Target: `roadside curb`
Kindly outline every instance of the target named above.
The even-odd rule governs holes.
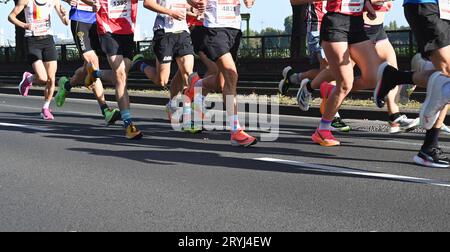
[[[385,110],[381,109],[354,108],[350,108],[342,108],[339,112],[342,118],[346,119],[375,120],[388,121],[388,116]],[[315,117],[320,118],[321,116],[319,108],[313,107],[307,112],[300,111],[298,107],[296,106],[281,105],[279,109],[280,115],[310,117]],[[149,105],[166,106],[168,99],[165,97],[130,95],[130,99],[131,103]],[[93,99],[92,93],[78,92],[71,93],[69,98],[82,99]],[[18,95],[18,92],[16,88],[0,87],[0,93],[14,95]],[[34,96],[43,96],[44,92],[43,90],[39,90],[31,89],[29,95]],[[418,117],[418,111],[408,111],[404,114],[411,118],[415,118]],[[106,99],[109,101],[115,101],[115,95],[109,94],[105,94]],[[446,119],[446,123],[450,124],[450,118]]]

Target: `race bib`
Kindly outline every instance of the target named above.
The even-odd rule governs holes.
[[[341,11],[344,13],[361,13],[363,10],[365,1],[363,0],[342,0],[342,4]]]
[[[50,20],[48,19],[46,20],[35,20],[33,24],[32,31],[33,29],[33,36],[42,36],[47,35],[50,30],[51,26]]]
[[[240,0],[217,0],[217,18],[218,22],[223,24],[230,23],[234,23],[240,15]]]
[[[90,12],[94,12],[94,10],[93,6],[88,5],[83,2],[80,0],[78,0],[77,7],[76,7],[78,10]]]
[[[446,20],[450,20],[450,0],[439,0],[440,18]]]
[[[108,9],[109,17],[112,19],[127,18],[131,18],[132,7],[132,3],[131,0],[109,0],[108,5]]]

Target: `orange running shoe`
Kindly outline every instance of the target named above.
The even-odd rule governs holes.
[[[334,90],[335,86],[327,82],[323,82],[320,87],[320,91],[322,99],[322,102],[320,107],[320,111],[322,115],[324,114],[328,98],[332,91]]]
[[[236,132],[231,134],[231,142],[232,146],[237,146],[248,147],[257,144],[258,140],[255,138],[249,135],[243,130],[240,130]]]
[[[325,147],[329,147],[338,146],[340,145],[340,142],[335,138],[330,130],[321,130],[317,129],[315,133],[312,136],[312,140],[313,142]]]
[[[189,87],[184,91],[184,95],[190,98],[191,102],[195,101],[194,100],[195,94],[195,85],[200,79],[201,81],[200,75],[199,77],[198,73],[192,73],[189,77],[188,81]]]

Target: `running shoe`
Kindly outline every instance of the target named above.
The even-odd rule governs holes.
[[[40,115],[42,119],[47,120],[45,121],[50,121],[54,120],[54,117],[51,110],[49,109],[42,109],[42,111]]]
[[[190,100],[191,102],[194,101],[195,93],[195,84],[202,79],[200,77],[198,74],[199,73],[192,73],[189,77],[188,82],[189,86],[186,90],[185,88],[184,95],[187,96]]]
[[[20,95],[27,97],[30,89],[32,87],[33,83],[28,80],[29,77],[33,75],[32,74],[28,72],[24,72],[22,80],[20,83],[18,88],[19,90]]]
[[[107,125],[112,125],[116,123],[117,121],[121,119],[121,115],[120,110],[116,109],[107,108],[103,111],[105,115],[105,121]]]
[[[421,72],[423,68],[423,67],[426,62],[423,58],[421,54],[422,53],[418,53],[412,58],[411,63],[411,70],[414,72]]]
[[[351,127],[346,124],[340,117],[335,117],[331,125],[331,131],[341,132],[345,132],[346,133],[351,131]]]
[[[287,94],[290,88],[291,87],[297,83],[293,83],[290,81],[290,77],[295,73],[291,66],[289,66],[285,68],[284,69],[282,72],[283,79],[280,81],[279,86],[279,90],[280,94],[285,95]]]
[[[407,85],[402,85],[399,87],[399,91],[396,98],[396,101],[401,104],[404,105],[408,104],[410,102],[410,98],[416,88],[416,86],[411,84],[405,84]]]
[[[181,123],[182,121],[182,114],[178,114],[178,116],[177,117],[177,113],[179,109],[180,108],[172,106],[172,102],[168,102],[170,103],[166,104],[166,111],[168,118],[169,122],[174,123]]]
[[[379,66],[377,76],[377,82],[376,87],[374,91],[374,101],[379,108],[383,108],[385,104],[385,99],[389,92],[396,87],[396,85],[393,81],[393,80],[392,76],[395,75],[398,70],[395,68],[391,66],[386,62],[385,62]]]
[[[413,119],[409,119],[406,115],[402,115],[394,121],[393,122],[389,122],[390,130],[390,134],[394,134],[411,131],[417,128],[420,124],[420,118]]]
[[[301,83],[297,95],[297,100],[300,110],[307,112],[310,108],[310,101],[312,97],[312,95],[309,91],[307,87],[307,84],[311,81],[308,79],[303,79]]]
[[[421,150],[414,158],[414,162],[419,165],[428,167],[437,168],[449,168],[450,165],[448,157],[445,154],[440,148],[434,148],[429,151],[425,151]]]
[[[313,142],[325,147],[330,147],[339,146],[341,143],[335,138],[330,130],[321,130],[317,129],[315,133],[312,136],[312,140]]]
[[[130,72],[139,72],[140,70],[137,66],[141,63],[143,63],[145,59],[143,54],[139,54],[135,56],[134,56],[130,70]]]
[[[61,77],[58,82],[58,91],[55,97],[55,99],[57,107],[63,107],[65,103],[66,98],[70,92],[66,89],[65,85],[69,80],[69,78],[65,77]]]
[[[232,146],[241,147],[249,147],[257,144],[258,140],[255,138],[246,133],[244,130],[239,130],[231,134],[231,142]]]
[[[427,90],[427,94],[426,99],[422,106],[420,113],[420,120],[423,125],[422,126],[427,130],[431,129],[436,122],[439,117],[441,110],[447,105],[449,101],[449,97],[444,97],[443,93],[443,89],[447,81],[447,77],[443,76],[440,72],[436,72],[429,78]]]
[[[93,74],[96,70],[93,66],[92,64],[88,64],[86,68],[87,70],[87,74],[85,80],[85,87],[91,90],[94,83],[96,82],[97,78],[95,78],[94,79]]]
[[[320,110],[321,114],[323,115],[325,111],[327,102],[329,96],[332,92],[334,90],[335,86],[327,82],[325,82],[321,84],[320,91],[322,99]]]
[[[441,128],[441,132],[443,132],[445,134],[450,135],[450,128],[444,124]]]
[[[131,124],[125,129],[126,133],[126,138],[129,140],[138,140],[142,138],[143,136],[143,135],[139,129],[133,124]]]
[[[196,134],[201,133],[203,131],[203,127],[198,125],[191,121],[192,122],[188,124],[188,123],[183,124],[183,131],[187,133]]]

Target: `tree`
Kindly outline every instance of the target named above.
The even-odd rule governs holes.
[[[285,25],[285,34],[292,34],[293,24],[293,17],[292,15],[290,16],[285,18],[284,27]]]

